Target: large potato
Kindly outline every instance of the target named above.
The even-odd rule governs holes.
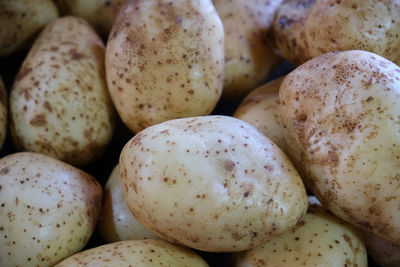
[[[280,88],[281,117],[285,130],[286,141],[291,158],[300,171],[305,182],[322,203],[326,207],[336,215],[367,230],[371,231],[396,243],[400,243],[400,89],[400,68],[391,62],[373,53],[362,51],[345,51],[325,54],[311,60],[297,68],[284,79]]]
[[[45,25],[58,17],[58,11],[53,1],[49,0],[0,0],[0,57],[9,55],[20,50],[28,48],[36,36]]]
[[[0,149],[3,145],[7,134],[8,118],[8,96],[1,75],[0,78]]]
[[[344,1],[326,0],[290,0],[285,2],[278,8],[273,27],[277,46],[284,57],[293,63],[300,64],[314,57],[330,51],[359,50],[366,50],[380,55],[400,65],[400,0],[348,0]]]
[[[35,42],[20,69],[10,94],[11,134],[17,149],[39,152],[75,165],[84,165],[100,157],[112,137],[114,126],[115,115],[112,103],[107,90],[104,71],[104,46],[102,42],[87,22],[82,19],[73,17],[64,17],[56,20],[48,25]]]
[[[225,58],[224,81],[223,97],[230,98],[237,98],[241,97],[251,90],[262,84],[278,62],[280,58],[274,50],[274,46],[271,41],[267,38],[268,34],[271,29],[276,9],[281,4],[282,0],[272,0],[268,1],[256,0],[245,1],[241,0],[213,0],[214,5],[223,22],[225,37]]]
[[[133,132],[137,132],[151,125],[175,118],[205,115],[211,113],[221,94],[223,83],[224,53],[224,36],[222,23],[210,0],[169,0],[163,1],[147,0],[129,1],[122,9],[114,24],[107,43],[106,54],[107,81],[113,101],[122,120]]]
[[[56,267],[79,267],[83,266],[92,267],[129,266],[160,266],[193,267],[207,267],[208,265],[201,257],[191,250],[180,246],[174,245],[162,240],[131,240],[113,243],[97,247],[81,252],[70,257],[55,266]]]
[[[64,258],[82,249],[89,239],[94,230],[100,210],[102,194],[102,189],[95,179],[82,171],[55,159],[41,154],[29,152],[23,152],[6,156],[0,160],[0,266],[4,267],[11,266],[52,266]]]
[[[139,133],[126,144],[121,153],[120,160],[120,172],[124,196],[130,209],[138,220],[162,238],[168,241],[205,251],[226,252],[246,250],[262,243],[293,227],[305,213],[307,206],[307,198],[304,186],[296,171],[283,153],[275,144],[249,124],[235,118],[224,116],[205,116],[172,120],[149,127]]]

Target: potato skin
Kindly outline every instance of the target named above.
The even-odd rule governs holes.
[[[101,156],[105,148],[111,140],[113,134],[115,122],[115,111],[106,86],[104,67],[104,45],[100,39],[88,23],[82,19],[74,17],[62,17],[49,24],[43,31],[36,41],[23,63],[16,78],[10,94],[11,134],[17,149],[38,152],[51,156],[74,165],[85,165]]]
[[[7,134],[8,124],[8,95],[1,76],[0,77],[0,149],[3,145]]]
[[[345,51],[324,54],[305,63],[290,73],[283,81],[280,88],[281,117],[285,130],[286,141],[291,159],[301,174],[303,179],[322,204],[337,216],[366,230],[371,231],[394,242],[400,243],[400,200],[399,196],[400,180],[400,141],[399,137],[400,127],[400,68],[391,62],[375,54],[364,51]]]
[[[0,3],[0,57],[6,56],[21,50],[26,49],[30,46],[33,40],[44,26],[51,21],[57,18],[59,15],[57,8],[51,0],[2,0]]]
[[[344,1],[326,0],[290,0],[285,2],[278,8],[273,27],[276,44],[279,50],[286,59],[295,64],[301,64],[312,58],[327,52],[351,50],[362,50],[369,51],[382,56],[399,65],[400,61],[400,0],[348,0]]]
[[[151,125],[175,118],[205,115],[211,113],[221,94],[223,83],[224,53],[224,36],[222,23],[210,0],[201,1],[197,0],[162,1],[152,0],[140,0],[138,1],[129,1],[122,9],[116,20],[109,37],[106,50],[106,62],[108,87],[115,106],[123,122],[135,133]]]
[[[374,262],[380,266],[389,267],[396,267],[400,266],[400,244],[396,244],[385,239],[373,233],[364,231],[365,242],[367,247],[368,254]]]

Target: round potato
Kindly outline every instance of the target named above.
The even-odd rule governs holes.
[[[400,243],[400,108],[400,68],[396,65],[380,56],[366,51],[346,51],[325,54],[311,60],[300,66],[285,77],[280,88],[281,117],[285,130],[285,135],[290,157],[302,175],[303,179],[322,204],[337,216],[366,230],[371,231],[396,243]]]
[[[99,158],[112,138],[115,122],[115,113],[112,102],[107,90],[104,71],[104,46],[101,40],[87,22],[82,19],[74,17],[63,17],[54,21],[47,26],[35,42],[30,52],[22,64],[10,94],[11,134],[17,149],[42,153],[75,165],[85,165]]]
[[[29,47],[36,36],[45,25],[59,16],[58,11],[53,1],[49,0],[0,0],[0,57],[9,55],[13,53]]]
[[[320,205],[310,203],[307,213],[303,219],[291,230],[263,244],[245,252],[235,254],[235,267],[277,266],[354,266],[365,267],[368,265],[366,248],[363,239],[362,234],[358,229],[338,218],[334,216],[327,210]]]
[[[210,0],[173,0],[164,1],[148,0],[130,1],[121,9],[110,34],[106,50],[106,62],[108,87],[117,110],[123,122],[135,133],[151,125],[175,118],[206,115],[212,112],[222,92],[224,63],[224,35],[222,23]]]
[[[277,145],[286,153],[286,148],[284,130],[281,124],[280,119],[279,89],[281,83],[284,77],[280,78],[270,82],[251,91],[241,102],[235,111],[233,116],[246,122],[255,127]]]
[[[99,218],[98,227],[101,235],[104,240],[109,243],[126,240],[155,239],[159,238],[156,235],[146,228],[134,217],[129,209],[123,196],[119,172],[119,165],[117,165],[112,172],[106,183],[104,193],[103,203],[101,213]]]
[[[273,26],[276,45],[285,58],[295,64],[301,64],[312,58],[327,52],[351,50],[366,50],[382,56],[400,65],[400,0],[348,0],[344,1],[324,0],[290,0],[284,2],[278,9]]]
[[[128,241],[122,241],[101,246],[81,252],[70,257],[55,266],[56,267],[79,267],[83,266],[94,267],[125,266],[158,266],[207,267],[208,265],[201,257],[191,250],[180,246],[174,245],[162,240],[130,240]]]
[[[400,267],[400,244],[396,244],[370,232],[364,231],[364,235],[367,248],[368,254],[373,260],[376,263],[380,266],[389,267]]]
[[[303,183],[290,162],[277,146],[251,125],[232,117],[222,116],[205,116],[172,120],[149,127],[140,132],[129,141],[122,150],[120,158],[120,172],[124,196],[130,209],[138,220],[162,238],[168,241],[204,251],[221,252],[229,252],[245,250],[263,243],[294,226],[305,213],[307,206],[307,197]]]
[[[3,145],[7,134],[8,118],[8,99],[7,92],[6,90],[1,75],[0,78],[0,149]]]
[[[0,159],[0,266],[52,266],[64,258],[69,256],[83,248],[88,241],[95,228],[96,223],[100,210],[102,194],[102,189],[96,180],[85,172],[47,156],[31,152],[22,152],[9,155]]]
[[[268,39],[268,34],[271,29],[276,9],[281,4],[282,0],[272,0],[268,1],[256,0],[245,1],[241,0],[213,0],[214,5],[223,23],[225,36],[225,58],[224,79],[223,98],[238,98],[242,97],[251,90],[262,84],[275,66],[281,59],[274,50],[274,46],[272,41]]]

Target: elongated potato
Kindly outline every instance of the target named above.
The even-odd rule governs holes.
[[[82,19],[74,17],[64,17],[56,20],[47,26],[38,38],[25,60],[17,76],[10,94],[11,134],[17,149],[39,152],[75,165],[84,165],[100,157],[112,136],[114,128],[115,112],[107,90],[104,71],[104,45],[97,35],[87,22]]]
[[[205,115],[211,113],[221,94],[223,83],[224,53],[224,36],[222,23],[210,0],[168,0],[164,1],[150,0],[140,0],[138,1],[129,1],[122,9],[114,24],[107,44],[106,55],[107,80],[110,93],[117,110],[122,120],[133,132],[137,132],[151,125],[175,118]]]
[[[375,233],[396,243],[400,243],[400,102],[400,68],[396,65],[380,56],[366,51],[346,51],[325,54],[311,60],[300,66],[283,79],[280,89],[281,117],[284,126],[289,155],[312,192],[316,195],[323,205],[336,215],[364,229]]]

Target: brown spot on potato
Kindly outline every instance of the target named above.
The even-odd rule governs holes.
[[[22,79],[28,75],[28,74],[32,72],[33,69],[31,67],[27,67],[23,66],[18,73],[15,79],[16,82],[20,81]]]
[[[45,114],[39,114],[34,117],[34,118],[30,120],[30,123],[32,126],[39,127],[43,126],[47,124],[47,122]]]

